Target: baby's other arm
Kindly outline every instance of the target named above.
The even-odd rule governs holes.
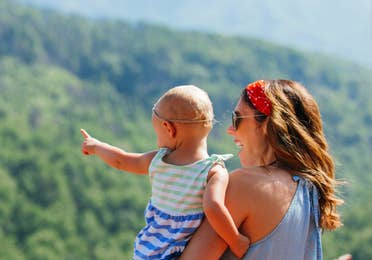
[[[120,170],[134,173],[139,174],[147,174],[149,166],[152,160],[156,153],[156,151],[154,151],[143,153],[130,153],[123,150],[119,148],[106,143],[102,142],[97,139],[92,137],[83,129],[80,130],[84,138],[84,140],[81,145],[82,153],[85,155],[96,155],[107,164],[112,167]]]
[[[225,205],[225,193],[227,188],[229,176],[226,168],[221,165],[217,164],[209,171],[208,180],[203,199],[203,208],[209,222],[218,234],[218,235],[222,237],[229,246],[233,253],[238,257],[242,257],[249,247],[249,239],[241,234],[239,232],[235,224],[233,219]]]

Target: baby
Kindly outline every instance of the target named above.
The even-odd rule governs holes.
[[[228,173],[223,162],[232,155],[209,155],[207,149],[207,138],[212,128],[214,117],[212,104],[207,93],[196,86],[187,85],[172,88],[159,98],[153,107],[152,124],[157,137],[158,150],[142,153],[127,152],[91,137],[84,129],[80,130],[85,140],[82,144],[82,152],[86,155],[96,155],[109,165],[117,169],[138,174],[148,174],[150,178],[152,193],[145,212],[146,225],[138,234],[135,240],[133,259],[173,259],[179,257],[193,234],[199,226],[205,214],[209,222],[219,235],[224,239],[236,256],[241,257],[247,250],[249,246],[249,239],[241,234],[236,227],[232,218],[224,204],[226,190],[228,183]]]

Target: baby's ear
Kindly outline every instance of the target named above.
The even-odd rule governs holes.
[[[176,129],[172,123],[172,122],[167,121],[163,121],[162,125],[166,130],[170,138],[174,138],[176,135]]]

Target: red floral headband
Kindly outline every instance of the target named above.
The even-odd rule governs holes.
[[[247,85],[245,89],[246,89],[248,97],[255,108],[262,113],[268,117],[271,113],[272,108],[270,100],[269,100],[264,92],[265,85],[263,80],[259,80],[254,82]]]

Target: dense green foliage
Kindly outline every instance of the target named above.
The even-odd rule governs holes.
[[[346,204],[341,209],[344,216],[345,226],[337,231],[325,234],[323,241],[326,260],[350,251],[356,259],[372,258],[371,248],[372,230],[368,220],[372,210],[369,202],[372,166],[370,158],[372,143],[372,105],[369,101],[371,71],[328,57],[311,55],[252,39],[173,31],[166,28],[104,20],[96,21],[23,7],[4,0],[0,0],[0,127],[0,187],[0,256],[6,259],[130,259],[134,236],[143,224],[143,213],[150,191],[147,177],[120,173],[106,166],[97,159],[84,157],[80,154],[81,137],[78,128],[85,128],[96,137],[128,150],[145,151],[157,147],[150,121],[151,105],[168,87],[180,84],[193,83],[205,89],[210,93],[220,124],[216,125],[209,142],[211,152],[234,152],[234,147],[229,137],[224,133],[229,115],[242,86],[258,78],[291,78],[304,83],[319,101],[331,150],[337,161],[337,175],[350,183],[342,189]],[[229,168],[238,167],[235,159],[228,164]]]
[[[62,1],[48,0],[16,0],[23,2],[56,9],[66,12],[71,12],[92,17],[100,17],[128,19],[132,21],[145,21],[159,23],[178,28],[217,32],[229,35],[236,35],[253,36],[273,42],[319,52],[330,53],[372,66],[371,37],[371,0],[331,0],[327,1],[291,0],[236,0],[232,1],[220,0],[214,0],[212,5],[209,1],[189,0],[185,1],[163,0],[157,0],[155,5],[147,0],[107,0],[103,1],[79,0],[66,0]]]

